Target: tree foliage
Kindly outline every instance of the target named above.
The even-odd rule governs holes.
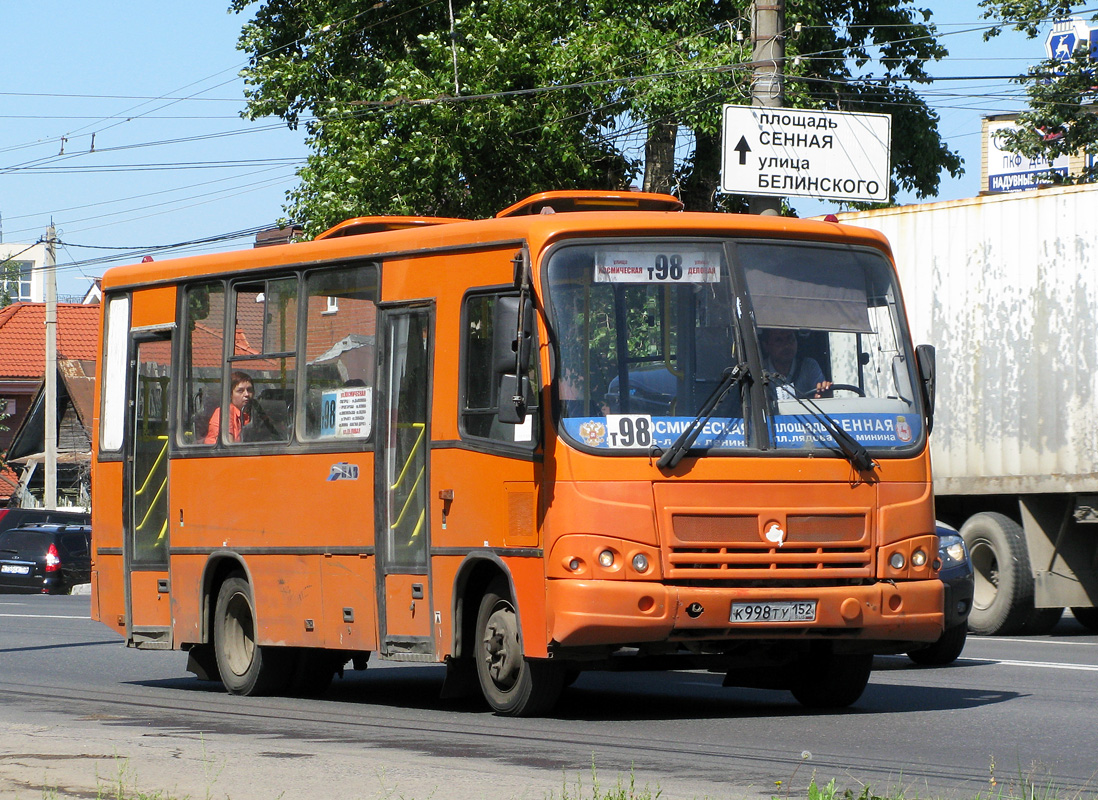
[[[1052,161],[1059,156],[1098,152],[1098,119],[1095,102],[1098,97],[1098,73],[1088,46],[1077,47],[1069,59],[1045,59],[1016,80],[1026,87],[1029,109],[1018,115],[1017,129],[1003,136],[1003,147],[1031,158]],[[1034,39],[1049,20],[1072,17],[1076,4],[1067,0],[982,0],[985,16],[997,22],[986,35],[990,37],[998,35],[1004,27],[1011,27]],[[1078,183],[1098,181],[1098,167],[1087,165],[1079,172],[1064,176],[1049,172],[1048,179],[1055,183]]]
[[[19,291],[21,276],[21,264],[12,257],[0,260],[0,309],[9,306],[19,298]],[[6,429],[0,426],[0,430]]]
[[[689,208],[706,209],[730,205],[719,193],[721,105],[750,103],[751,27],[747,0],[559,0],[553,3],[490,0],[262,0],[243,29],[239,47],[250,56],[245,72],[249,117],[279,116],[292,127],[304,126],[312,153],[288,199],[287,212],[312,235],[349,216],[385,213],[484,217],[533,192],[564,188],[624,189],[641,181],[646,188],[677,192]],[[940,141],[936,116],[911,86],[927,79],[924,63],[945,56],[925,13],[904,0],[787,0],[787,106],[891,113],[893,117],[893,187],[933,196],[943,169],[957,176],[961,159]],[[253,11],[252,1],[232,0],[231,11]]]

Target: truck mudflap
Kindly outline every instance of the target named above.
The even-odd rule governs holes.
[[[944,584],[938,579],[927,580],[838,587],[807,587],[766,589],[683,587],[631,581],[550,580],[547,587],[548,641],[560,646],[627,645],[666,641],[695,641],[746,638],[853,639],[862,641],[935,642],[944,630]]]

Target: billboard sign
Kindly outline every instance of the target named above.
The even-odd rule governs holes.
[[[1065,155],[1059,156],[1051,162],[1044,158],[1031,158],[1006,149],[1001,137],[1003,133],[1016,129],[1016,125],[1010,122],[1001,121],[993,122],[989,121],[987,127],[987,162],[988,182],[987,191],[995,193],[1029,190],[1049,183],[1047,176],[1050,172],[1066,176],[1069,170],[1069,157]]]

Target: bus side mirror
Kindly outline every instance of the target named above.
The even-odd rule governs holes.
[[[527,409],[527,398],[529,394],[529,379],[525,376],[520,376],[505,374],[500,376],[498,414],[499,422],[506,424],[520,424],[525,421]]]
[[[529,379],[524,373],[530,361],[534,322],[533,306],[529,301],[520,304],[521,297],[504,296],[497,299],[493,311],[493,373],[499,379],[498,418],[501,423],[520,424],[525,420],[527,401],[530,392]],[[522,307],[522,320],[518,319]]]
[[[935,400],[935,384],[936,362],[935,348],[931,345],[924,344],[916,346],[916,362],[921,384],[927,419],[927,430],[928,434],[932,431]]]

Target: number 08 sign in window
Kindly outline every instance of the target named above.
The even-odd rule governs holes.
[[[312,272],[306,278],[307,309],[306,378],[306,415],[304,437],[311,440],[326,440],[353,437],[368,438],[372,433],[372,425],[376,363],[377,269],[373,264]]]

